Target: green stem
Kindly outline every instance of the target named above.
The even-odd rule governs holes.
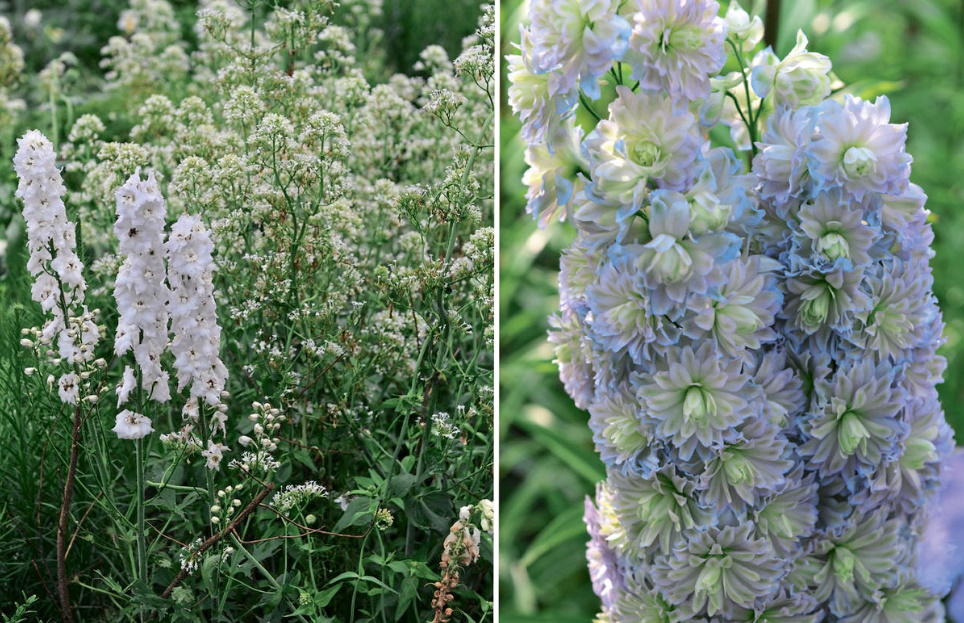
[[[49,97],[49,104],[51,108],[51,121],[52,129],[51,127],[52,140],[54,147],[54,151],[59,150],[59,126],[57,118],[57,103],[56,90],[52,84]]]
[[[171,489],[177,491],[189,492],[193,493],[202,494],[208,493],[207,489],[201,489],[201,488],[170,484],[165,482],[144,481],[146,485],[156,488],[159,490],[166,489]]]
[[[382,623],[388,623],[387,610],[384,603],[385,591],[380,591],[379,596],[379,610],[381,614]],[[386,553],[384,543],[382,538],[380,532],[376,531],[376,536],[378,541],[382,560],[385,561],[386,557]],[[380,570],[380,578],[383,583],[385,583],[385,571],[386,565],[383,564]]]
[[[732,39],[726,39],[733,50],[739,65],[746,99],[747,110],[745,116],[738,102],[733,94],[727,91],[727,95],[732,98],[741,117],[748,130],[750,136],[751,148],[753,156],[757,156],[758,150],[756,145],[757,139],[757,135],[756,122],[759,117],[759,114],[754,118],[752,107],[752,99],[749,82],[747,76],[746,67],[740,49]]]
[[[468,160],[460,182],[460,194],[463,193],[467,185],[469,177],[475,162],[484,145],[484,139],[494,118],[494,113],[490,113],[485,120],[479,134],[473,150]],[[455,224],[453,223],[447,246],[446,260],[450,260],[455,240]]]
[[[363,558],[368,539],[370,535],[376,528],[372,527],[365,536],[361,545],[356,573],[360,576],[364,576],[364,569]],[[356,601],[359,582],[355,582],[353,586],[350,609],[351,613],[350,619],[350,623],[354,623],[356,610]]]
[[[767,0],[767,5],[765,13],[764,34],[764,41],[765,45],[769,46],[775,50],[776,48],[780,14],[780,0]]]
[[[579,100],[581,105],[594,117],[597,122],[602,120],[600,116],[592,107],[590,102],[586,96],[580,91],[579,94]]]
[[[315,578],[316,576],[313,563],[313,558],[314,550],[310,546],[308,549],[307,559],[309,568],[309,578],[314,592],[319,592]],[[303,524],[308,525],[303,510],[300,514]],[[309,546],[311,542],[309,535],[308,540]]]
[[[136,530],[137,546],[138,578],[147,583],[147,557],[146,548],[144,494],[145,486],[143,437],[135,440],[137,485],[136,496],[137,520]]]
[[[204,414],[203,401],[199,399],[198,404],[198,418],[201,424],[202,442],[203,449],[207,449],[209,441],[211,438],[211,433],[208,421]],[[215,504],[215,495],[213,479],[211,471],[206,464],[203,466],[205,473],[205,480],[208,497],[207,503],[208,509],[208,521],[210,525],[211,516],[210,507]]]
[[[270,572],[245,548],[234,532],[230,535],[233,542],[238,549],[252,564],[263,576],[276,591],[283,595],[284,587],[280,585]],[[297,618],[305,623],[309,623],[304,617],[298,613]]]
[[[388,490],[389,484],[395,474],[395,469],[403,443],[406,437],[412,414],[411,410],[407,410],[403,426],[399,434],[392,462],[383,484],[382,491],[376,510],[380,509],[384,505],[388,498]],[[359,575],[364,575],[364,568],[363,559],[368,539],[372,531],[378,529],[374,527],[375,518],[373,517],[371,527],[362,542],[359,554],[358,565],[358,571]],[[360,583],[356,582],[353,588],[351,603],[351,613],[350,623],[354,623],[355,617],[355,604],[357,596],[358,587]],[[428,342],[428,336],[425,341]],[[416,368],[416,377],[418,368]]]

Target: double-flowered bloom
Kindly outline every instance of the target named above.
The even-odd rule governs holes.
[[[214,245],[208,230],[197,216],[182,214],[173,225],[165,247],[168,264],[168,277],[171,287],[170,313],[173,338],[169,348],[175,359],[179,392],[190,385],[190,395],[184,410],[185,426],[180,435],[186,439],[200,419],[201,405],[207,405],[210,414],[206,421],[208,436],[207,448],[201,451],[209,468],[217,470],[227,446],[213,439],[225,435],[225,412],[221,399],[227,377],[227,370],[220,358],[221,329],[217,319],[213,280],[214,264],[212,256]]]
[[[19,179],[16,196],[23,200],[29,258],[27,267],[34,280],[31,292],[33,300],[40,304],[48,319],[37,337],[40,345],[53,347],[62,360],[74,367],[92,361],[95,347],[100,338],[100,332],[92,312],[84,305],[86,284],[83,274],[83,264],[76,251],[76,225],[67,219],[63,197],[66,193],[52,143],[39,131],[33,130],[18,139],[18,149],[14,158],[14,167]],[[58,381],[58,395],[64,403],[76,404],[80,398],[80,379],[74,370],[63,374]]]
[[[126,365],[116,389],[118,411],[113,431],[121,439],[139,440],[154,431],[150,418],[126,406],[139,390],[140,398],[133,407],[141,411],[148,401],[163,403],[171,400],[170,379],[163,360],[166,350],[173,354],[179,392],[191,386],[184,410],[185,424],[180,431],[165,437],[197,445],[193,432],[205,404],[210,414],[204,420],[208,444],[202,452],[209,468],[216,469],[227,447],[214,439],[225,434],[225,408],[221,401],[228,372],[219,357],[221,332],[214,302],[212,239],[199,217],[184,214],[175,222],[166,241],[166,205],[153,172],[143,180],[137,170],[116,193],[116,220],[114,228],[121,264],[113,287],[118,316],[113,352],[119,357],[132,351],[135,365]],[[30,131],[18,140],[19,148],[13,163],[20,180],[17,195],[23,200],[30,256],[27,267],[35,279],[31,294],[50,318],[36,336],[41,347],[57,344],[59,359],[73,367],[57,381],[57,392],[63,402],[75,404],[82,398],[86,374],[77,374],[93,357],[100,330],[84,304],[85,283],[82,263],[76,252],[75,225],[67,220],[62,196],[67,192],[61,178],[52,144],[38,131]]]
[[[126,365],[121,384],[118,388],[118,409],[127,402],[136,386],[136,377],[140,377],[140,388],[148,400],[163,402],[170,400],[169,376],[162,366],[161,358],[167,346],[169,329],[167,304],[169,297],[163,251],[166,207],[153,173],[143,181],[138,170],[117,192],[117,219],[114,226],[114,233],[118,240],[118,256],[123,259],[115,281],[114,294],[118,310],[118,320],[114,349],[117,357],[133,350],[137,371]],[[114,432],[122,439],[137,439],[154,431],[148,416],[126,409],[117,414]]]
[[[586,508],[591,578],[603,607],[601,622],[698,621],[884,622],[941,620],[940,589],[918,578],[916,549],[924,524],[923,508],[938,486],[942,466],[954,444],[934,389],[943,372],[941,325],[928,264],[932,236],[922,190],[909,182],[911,157],[905,152],[906,126],[892,123],[886,97],[871,103],[849,94],[830,100],[830,60],[808,49],[805,35],[784,59],[759,48],[761,25],[732,2],[722,19],[717,3],[703,0],[637,0],[620,3],[543,0],[532,3],[519,58],[512,59],[513,107],[527,125],[529,210],[543,226],[560,217],[571,221],[578,234],[561,259],[560,313],[549,321],[562,381],[579,408],[584,408],[608,476]],[[734,136],[760,136],[751,154],[712,145],[706,131],[717,122],[730,124]],[[572,112],[582,104],[600,110],[608,101],[608,115],[592,123],[577,123]],[[735,74],[718,76],[728,57]],[[604,95],[602,75],[615,89]]]

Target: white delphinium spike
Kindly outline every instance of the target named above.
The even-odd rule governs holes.
[[[169,377],[159,361],[168,341],[168,317],[167,304],[170,292],[165,281],[164,251],[165,203],[153,174],[142,180],[138,169],[116,193],[117,218],[113,230],[119,241],[118,254],[123,260],[116,279],[114,293],[119,315],[115,343],[115,352],[119,357],[131,349],[140,370],[141,386],[148,398],[158,402],[170,400]],[[129,366],[125,369],[124,380],[118,390],[118,407],[124,403],[133,389],[133,371]],[[139,430],[149,432],[149,424]]]
[[[227,377],[227,370],[220,358],[221,329],[217,320],[213,281],[215,267],[212,256],[214,246],[208,230],[197,216],[183,214],[172,227],[166,246],[168,265],[168,279],[171,286],[171,294],[169,306],[173,339],[169,347],[174,357],[179,391],[190,385],[190,398],[184,410],[186,438],[198,420],[202,402],[213,408],[208,423],[210,437],[225,434],[225,417],[221,399]],[[208,438],[208,447],[204,453],[209,469],[219,469],[221,454],[227,447]]]
[[[56,336],[59,356],[71,365],[88,362],[93,358],[94,346],[101,336],[92,313],[83,305],[86,285],[83,275],[83,265],[75,250],[76,244],[75,224],[68,221],[62,196],[66,193],[52,143],[39,131],[31,130],[18,140],[18,150],[14,158],[14,168],[20,180],[16,194],[24,203],[23,215],[26,222],[28,251],[30,256],[26,267],[35,279],[31,296],[50,316],[37,338],[39,345],[52,345]],[[76,402],[77,392],[61,390],[60,395],[65,401]],[[71,377],[63,380],[61,387],[72,386]]]

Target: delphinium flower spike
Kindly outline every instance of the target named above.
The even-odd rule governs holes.
[[[33,331],[35,345],[50,348],[51,357],[57,357],[71,366],[71,370],[62,374],[57,382],[59,396],[63,402],[76,404],[83,394],[80,387],[85,382],[78,373],[80,364],[91,362],[100,334],[94,315],[84,304],[86,286],[82,262],[76,251],[76,225],[68,220],[62,196],[66,193],[52,143],[37,130],[31,130],[18,140],[18,150],[14,158],[14,167],[20,181],[15,195],[23,200],[27,234],[28,270],[35,280],[31,291],[32,297],[49,316],[42,329]]]
[[[183,410],[185,424],[178,435],[182,441],[188,441],[198,423],[207,430],[200,431],[206,436],[207,446],[202,452],[208,469],[219,469],[223,453],[228,447],[214,439],[225,435],[225,406],[221,401],[227,377],[227,370],[220,358],[221,329],[218,323],[214,295],[213,275],[215,266],[212,254],[214,246],[208,231],[198,216],[182,214],[172,226],[166,246],[166,253],[171,294],[169,306],[173,338],[170,345],[178,380],[179,392],[190,385],[190,394]],[[201,411],[207,405],[211,417],[202,418]]]
[[[760,48],[762,25],[731,1],[724,19],[712,0],[630,0],[610,16],[608,3],[595,3],[604,23],[631,23],[629,40],[555,37],[546,24],[560,15],[575,17],[573,1],[532,2],[519,56],[510,58],[512,108],[526,124],[528,210],[543,226],[565,217],[576,227],[576,237],[561,259],[559,315],[549,320],[563,383],[578,407],[588,409],[595,443],[608,475],[586,507],[591,578],[602,603],[601,622],[714,621],[874,622],[942,620],[941,594],[918,581],[916,557],[925,511],[954,443],[935,392],[945,364],[937,352],[943,327],[928,263],[932,236],[923,191],[909,181],[912,157],[905,152],[906,124],[893,124],[886,96],[870,102],[849,94],[831,96],[830,59],[811,50],[803,33],[785,59]],[[719,123],[728,125],[737,150],[711,143],[709,130]],[[601,75],[616,88],[610,97],[599,90]],[[573,118],[576,106],[587,106],[592,114]],[[724,65],[737,71],[718,76]]]
[[[118,409],[128,401],[140,378],[140,390],[149,401],[165,402],[170,399],[169,377],[160,362],[168,341],[168,316],[167,305],[169,296],[164,259],[164,236],[166,208],[153,172],[143,181],[138,170],[117,192],[117,218],[113,230],[118,240],[118,254],[123,260],[115,282],[114,293],[119,315],[114,351],[119,356],[132,350],[138,370],[126,365],[118,391]],[[151,420],[145,415],[125,408],[117,416],[114,431],[121,439],[137,439],[153,431]]]

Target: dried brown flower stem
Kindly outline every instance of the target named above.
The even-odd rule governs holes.
[[[197,555],[205,551],[214,545],[220,540],[234,531],[237,526],[251,513],[255,510],[264,499],[274,488],[274,483],[266,483],[263,488],[222,531],[213,535],[203,542],[199,548],[193,554]],[[160,596],[163,598],[169,598],[172,592],[184,579],[188,574],[187,568],[182,568]]]
[[[69,509],[75,481],[79,450],[79,439],[82,421],[82,410],[79,400],[74,413],[72,434],[68,469],[58,523],[56,548],[57,552],[57,565],[58,593],[62,620],[66,623],[73,623],[73,618],[69,596],[66,562],[67,546],[67,528]]]

